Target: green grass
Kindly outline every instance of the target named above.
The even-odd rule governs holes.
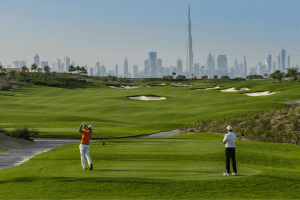
[[[282,109],[285,105],[284,101],[300,99],[299,90],[299,83],[273,83],[270,81],[232,81],[211,80],[207,81],[190,81],[194,88],[212,87],[217,85],[221,85],[221,89],[233,87],[247,87],[251,89],[249,92],[264,91],[282,91],[271,96],[259,97],[249,97],[242,94],[244,92],[228,93],[224,93],[217,90],[193,90],[189,88],[174,87],[169,85],[171,82],[164,81],[168,86],[145,87],[129,90],[122,90],[109,88],[103,85],[99,88],[91,87],[83,89],[67,89],[37,86],[15,91],[6,92],[7,96],[0,95],[0,107],[2,115],[0,117],[0,127],[9,130],[18,127],[26,126],[30,128],[36,128],[40,130],[40,137],[49,137],[80,138],[81,136],[77,131],[79,125],[83,122],[94,125],[94,130],[96,134],[104,138],[108,138],[123,137],[146,134],[151,134],[157,132],[179,128],[187,123],[192,124],[201,119],[229,118],[236,114],[245,113],[252,111],[256,112],[262,109],[270,108],[272,104]],[[166,97],[166,100],[158,101],[146,101],[132,100],[126,97],[136,95],[153,95]],[[147,85],[148,83],[140,83]]]
[[[68,145],[55,148],[45,153],[37,155],[21,165],[0,171],[0,197],[6,199],[114,199],[291,199],[299,197],[300,175],[300,148],[291,144],[258,143],[236,141],[236,156],[238,172],[238,176],[223,177],[222,173],[225,169],[224,160],[224,148],[221,143],[223,136],[207,133],[195,133],[186,135],[179,135],[161,139],[124,139],[107,141],[104,147],[101,142],[90,142],[90,153],[94,166],[94,171],[85,171],[81,168],[78,143]]]

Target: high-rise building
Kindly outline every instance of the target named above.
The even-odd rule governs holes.
[[[70,65],[70,58],[66,56],[64,58],[64,68],[66,68],[61,70],[68,72]]]
[[[34,58],[34,62],[37,66],[37,69],[40,68],[40,59],[38,55],[36,54]]]
[[[138,70],[138,65],[133,65],[133,78],[137,78]]]
[[[234,79],[234,77],[238,77],[239,75],[239,67],[237,59],[235,57],[234,63],[233,72],[231,73],[233,77]]]
[[[20,61],[19,64],[20,64],[18,68],[20,67],[20,68],[24,66],[28,66],[26,65],[26,61]]]
[[[100,75],[102,76],[106,76],[107,72],[106,74],[106,69],[104,65],[103,64],[100,68]]]
[[[191,28],[190,11],[190,7],[189,5],[188,20],[188,35],[187,52],[187,70],[185,70],[189,73],[188,74],[190,78],[191,74],[193,74],[192,68],[193,66],[193,58],[192,45]]]
[[[277,65],[276,70],[278,70],[282,71],[281,68],[281,57],[280,53],[277,57]]]
[[[243,68],[244,66],[243,70],[244,68],[243,73],[243,74],[244,79],[247,75],[248,70],[247,69],[247,65],[245,55],[244,57],[244,64]]]
[[[270,73],[270,74],[276,71],[276,64],[277,63],[273,62],[272,69]]]
[[[156,56],[156,52],[149,52],[150,70],[151,68],[151,77],[155,78],[156,76],[156,61],[157,57]]]
[[[20,68],[19,65],[20,67],[20,62],[19,61],[15,61],[13,62],[14,68]],[[22,66],[21,65],[21,67],[22,67]]]
[[[52,71],[55,71],[60,72],[61,68],[61,63],[60,59],[54,58],[53,64],[54,64]]]
[[[206,75],[210,76],[211,78],[213,74],[214,76],[213,72],[214,74],[215,64],[215,60],[213,56],[211,54],[210,52],[207,58],[206,67],[206,72],[200,73],[203,75],[206,73]]]
[[[123,73],[124,77],[128,77],[128,63],[127,56],[124,61],[124,72]]]
[[[89,75],[92,76],[94,76],[94,68],[90,67],[90,71]]]
[[[217,66],[219,73],[220,76],[227,76],[228,72],[227,65],[227,59],[226,55],[218,55],[217,62]]]
[[[162,64],[162,59],[157,59],[156,63],[157,61],[156,66],[157,70],[156,73],[156,77],[163,77],[161,72]]]
[[[268,56],[266,66],[267,64],[267,73],[270,74],[272,66],[271,67],[272,62],[272,58],[270,54]]]
[[[288,66],[286,67],[290,68],[290,55],[288,55],[287,59],[288,57]]]
[[[195,77],[199,78],[200,76],[200,64],[199,63],[195,63],[193,67],[194,69],[194,77]]]
[[[44,67],[47,66],[48,66],[48,61],[42,61],[41,64],[41,68],[44,72]]]
[[[182,75],[183,74],[182,71],[182,62],[180,58],[177,62],[177,75]]]
[[[144,61],[144,75],[145,77],[149,77],[150,75],[150,63],[148,59]]]
[[[283,71],[284,73],[285,69],[285,49],[282,49],[281,54],[281,71]]]
[[[118,64],[116,64],[115,67],[115,76],[118,77]]]
[[[100,74],[100,63],[98,59],[98,57],[95,63],[95,73],[94,71],[95,76],[99,76]]]

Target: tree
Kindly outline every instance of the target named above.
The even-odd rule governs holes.
[[[73,72],[76,70],[73,66],[74,65],[70,65],[69,69],[67,70],[72,73]]]
[[[22,66],[21,68],[21,72],[24,73],[24,72],[28,72],[29,70],[26,66]]]
[[[50,73],[50,67],[48,66],[44,66],[44,69],[45,73]]]
[[[16,77],[16,70],[12,69],[14,70],[10,70],[8,73],[8,78],[15,79]]]
[[[178,80],[186,80],[186,76],[182,75],[179,75],[175,78]]]
[[[204,77],[204,75],[200,78],[203,80],[207,80],[208,78],[209,77],[205,75]]]
[[[36,70],[40,73],[43,71],[41,70],[43,69],[39,68]]]
[[[78,65],[76,68],[76,70],[79,74],[79,71],[81,71],[81,69]]]
[[[171,75],[165,75],[165,77],[164,75],[162,79],[165,80],[172,80],[173,78],[173,76]]]
[[[218,75],[214,75],[214,79],[218,79]]]
[[[286,77],[294,77],[298,75],[298,69],[297,69],[293,67],[291,68],[286,69],[287,71]]]
[[[1,75],[2,73],[3,67],[0,65]]]
[[[284,72],[279,71],[281,70],[277,70],[272,74],[270,74],[270,77],[279,81],[281,81],[284,75]]]
[[[31,71],[36,71],[37,67],[37,66],[34,62],[31,66]]]
[[[266,72],[263,76],[266,78],[268,78],[268,74]]]
[[[81,71],[81,74],[87,74],[87,71],[83,66],[80,71]]]
[[[221,76],[221,79],[224,80],[230,80],[230,77],[228,76]]]

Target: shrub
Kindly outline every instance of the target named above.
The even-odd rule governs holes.
[[[32,141],[34,140],[30,137],[35,137],[39,135],[38,132],[38,130],[34,129],[30,130],[26,127],[23,128],[18,128],[11,132],[6,131],[3,129],[4,130],[3,134],[4,133],[8,136],[14,137],[15,138],[19,138]],[[2,128],[1,131],[2,132]]]
[[[12,89],[12,87],[10,83],[5,83],[0,86],[0,90],[5,91],[9,91],[7,90]]]

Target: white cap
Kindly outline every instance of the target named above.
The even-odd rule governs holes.
[[[88,128],[89,129],[93,129],[93,125],[89,125]]]
[[[227,130],[230,130],[231,132],[232,128],[230,125],[227,127]]]

